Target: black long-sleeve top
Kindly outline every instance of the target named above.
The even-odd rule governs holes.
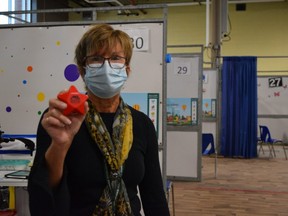
[[[36,154],[28,181],[29,203],[31,216],[42,216],[47,215],[64,216],[68,215],[73,216],[91,216],[94,209],[106,185],[103,157],[97,145],[92,139],[86,126],[85,121],[74,138],[65,160],[64,173],[61,183],[57,188],[52,190],[49,186],[48,181],[48,170],[45,163],[45,153],[51,143],[51,139],[44,129],[39,123],[37,134],[37,145]],[[169,216],[169,211],[163,185],[159,161],[158,144],[154,126],[150,119],[144,114],[130,107],[133,120],[133,143],[127,159],[124,166],[123,177],[134,216],[140,216],[141,202],[146,216]],[[108,129],[111,133],[114,116],[114,113],[103,113],[101,116]],[[140,199],[139,199],[137,187],[139,187]]]

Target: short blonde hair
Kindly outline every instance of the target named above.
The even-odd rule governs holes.
[[[120,30],[116,30],[111,26],[107,24],[100,24],[91,27],[82,37],[79,42],[75,50],[75,61],[78,67],[80,74],[83,75],[84,73],[85,61],[85,57],[93,51],[98,51],[104,48],[107,50],[112,50],[113,47],[115,47],[116,43],[119,42],[124,52],[126,60],[126,65],[129,66],[132,56],[132,52],[133,48],[131,39],[128,34]]]

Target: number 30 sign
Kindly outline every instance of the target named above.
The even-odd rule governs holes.
[[[122,29],[130,36],[133,46],[133,50],[136,51],[148,51],[149,49],[149,29],[144,27],[143,28],[127,29]]]

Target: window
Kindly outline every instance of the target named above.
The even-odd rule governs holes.
[[[27,11],[31,10],[31,0],[1,0],[0,9],[0,11],[4,12],[19,11]],[[0,15],[0,24],[9,24],[26,23],[31,21],[31,16],[29,13],[17,14],[11,14],[13,13],[6,15]]]

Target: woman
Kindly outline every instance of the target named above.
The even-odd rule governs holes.
[[[110,25],[102,24],[90,28],[82,37],[76,48],[75,59],[87,90],[88,100],[85,104],[85,114],[75,113],[66,116],[62,113],[67,107],[66,103],[55,98],[49,100],[49,107],[40,120],[37,133],[37,148],[35,158],[28,181],[29,201],[31,215],[77,215],[81,216],[102,215],[117,215],[121,216],[140,215],[141,205],[146,216],[163,216],[170,215],[163,187],[158,155],[158,143],[153,123],[146,115],[126,105],[120,96],[120,92],[130,72],[130,62],[132,55],[132,45],[129,36],[120,30],[114,30]]]

